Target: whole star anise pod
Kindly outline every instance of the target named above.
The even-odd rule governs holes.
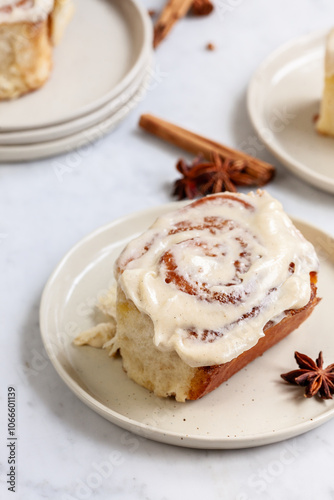
[[[177,162],[176,168],[183,176],[182,178],[175,181],[173,195],[178,197],[179,201],[180,200],[185,198],[192,199],[200,195],[196,181],[196,178],[192,170],[196,165],[201,163],[202,159],[203,158],[199,157],[194,159],[191,165],[187,165],[185,161],[181,159]]]
[[[226,191],[237,192],[236,185],[243,186],[250,186],[255,185],[262,186],[268,182],[272,177],[272,172],[269,176],[267,170],[259,168],[255,171],[246,161],[227,158],[223,158],[218,154],[214,152],[211,161],[206,160],[201,156],[196,157],[190,165],[189,165],[182,159],[177,162],[176,169],[184,176],[175,182],[174,187],[173,195],[177,196],[179,200],[186,198],[192,199],[199,196],[204,196],[208,194],[213,194]]]
[[[300,368],[281,375],[284,380],[290,383],[306,387],[304,395],[305,397],[309,398],[317,394],[322,399],[332,399],[334,392],[334,363],[329,365],[327,368],[323,368],[323,357],[322,352],[320,352],[318,358],[314,361],[306,355],[295,351],[295,358]]]

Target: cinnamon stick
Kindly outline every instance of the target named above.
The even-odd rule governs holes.
[[[201,154],[210,161],[213,153],[216,153],[224,158],[246,162],[247,164],[248,173],[255,176],[257,175],[263,179],[263,184],[269,182],[272,178],[275,172],[274,166],[264,161],[249,155],[241,151],[237,150],[231,148],[171,123],[149,114],[144,114],[140,116],[139,126],[146,131],[176,146],[196,155]]]
[[[156,23],[154,29],[153,46],[155,49],[166,36],[173,26],[178,20],[186,15],[192,4],[194,0],[169,0],[165,6],[159,18]]]

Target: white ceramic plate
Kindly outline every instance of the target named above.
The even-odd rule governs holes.
[[[152,51],[152,24],[146,11],[137,0],[74,0],[76,10],[63,39],[54,52],[54,67],[49,81],[39,90],[12,101],[0,102],[0,130],[5,132],[30,129],[53,125],[77,118],[91,112],[118,97],[138,76],[146,64]]]
[[[95,125],[109,118],[124,106],[138,93],[139,89],[143,84],[144,79],[148,77],[151,66],[149,60],[148,63],[138,76],[121,94],[111,101],[99,108],[85,115],[69,121],[52,126],[33,129],[29,129],[20,131],[0,132],[0,146],[10,146],[12,145],[19,146],[57,140],[79,132]]]
[[[63,153],[67,153],[74,149],[79,149],[85,146],[93,143],[114,129],[132,110],[143,98],[146,92],[149,79],[149,74],[147,74],[141,84],[137,91],[128,102],[122,104],[122,106],[118,111],[113,113],[97,123],[96,125],[83,129],[76,133],[55,140],[42,142],[34,144],[12,145],[6,146],[0,145],[0,162],[7,162],[28,161],[57,155]]]
[[[110,359],[105,351],[88,347],[75,347],[72,343],[73,338],[81,331],[95,324],[94,306],[97,296],[103,293],[112,283],[112,272],[115,259],[128,241],[148,227],[156,217],[180,205],[173,203],[125,217],[97,230],[78,243],[61,261],[47,283],[42,298],[40,312],[40,326],[46,350],[56,370],[71,390],[87,405],[104,417],[119,426],[151,439],[175,445],[199,448],[239,448],[257,446],[275,442],[298,435],[318,426],[334,416],[334,400],[324,401],[303,398],[303,389],[284,383],[279,374],[297,368],[293,355],[295,349],[315,357],[322,348],[326,364],[334,360],[334,342],[332,332],[332,296],[334,277],[334,239],[304,222],[297,222],[298,227],[315,245],[321,260],[321,269],[319,283],[319,294],[323,299],[307,322],[280,343],[271,349],[213,392],[200,400],[192,402],[178,403],[171,399],[159,398],[130,380],[122,370],[120,359]]]
[[[327,32],[321,32],[302,37],[287,44],[278,49],[261,64],[251,80],[248,91],[248,109],[251,121],[262,140],[276,157],[295,174],[315,186],[330,192],[334,193],[334,171],[333,167],[334,149],[334,138],[321,136],[315,131],[314,118],[318,113],[323,89],[325,45]]]

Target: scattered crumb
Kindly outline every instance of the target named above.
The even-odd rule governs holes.
[[[214,44],[210,42],[206,45],[206,49],[210,51],[214,51],[216,48]]]
[[[81,333],[75,338],[73,343],[77,346],[89,345],[93,347],[101,348],[107,343],[112,340],[116,332],[116,321],[110,318],[111,321],[105,323],[101,323],[94,327]]]
[[[313,117],[313,123],[316,123],[317,122],[319,118],[319,114],[315,114]]]
[[[150,9],[149,8],[148,13],[150,17],[154,17],[156,15],[156,11],[152,9]]]
[[[112,286],[105,294],[98,298],[97,307],[101,312],[107,316],[112,316],[114,319],[116,316],[116,286]]]
[[[98,348],[109,349],[109,356],[115,355],[119,351],[115,341],[116,329],[116,286],[113,286],[102,296],[98,298],[98,301],[96,305],[97,309],[106,316],[106,322],[101,322],[95,326],[87,330],[80,333],[73,341],[74,345],[79,346],[87,345]]]

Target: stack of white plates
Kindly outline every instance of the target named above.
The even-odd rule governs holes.
[[[0,161],[19,161],[41,158],[65,152],[94,141],[114,128],[131,110],[141,100],[148,85],[152,52],[152,25],[146,10],[135,0],[74,0],[76,11],[63,39],[54,52],[54,68],[50,79],[43,88],[13,101],[0,102]]]

